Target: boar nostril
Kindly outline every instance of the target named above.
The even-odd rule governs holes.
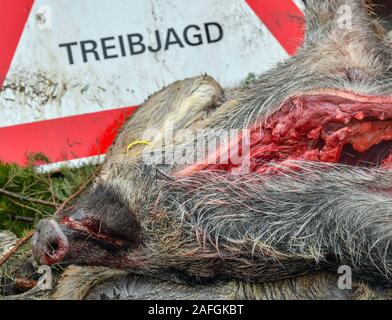
[[[52,264],[56,263],[61,262],[69,250],[69,246],[68,242],[65,238],[60,236],[60,237],[53,239],[48,239],[48,241],[44,254],[46,257],[45,259],[48,264]]]
[[[60,248],[58,242],[54,240],[53,241],[49,243],[48,248],[49,246],[49,249],[47,253],[47,254],[51,256],[55,256],[59,249]]]
[[[69,251],[69,244],[68,240],[66,236],[61,229],[59,225],[55,221],[51,220],[41,220],[33,237],[33,253],[37,260],[42,264],[50,265],[56,263],[61,262],[68,253]]]

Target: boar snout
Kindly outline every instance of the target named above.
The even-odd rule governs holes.
[[[124,201],[120,191],[110,186],[98,185],[90,193],[75,205],[72,211],[58,215],[58,220],[51,220],[47,219],[40,221],[33,237],[33,251],[35,258],[40,264],[49,265],[61,263],[63,265],[73,264],[86,265],[102,265],[102,260],[106,266],[118,268],[135,264],[139,264],[139,260],[133,261],[134,255],[139,255],[142,241],[142,228],[135,214]]]
[[[38,224],[32,240],[33,246],[33,254],[36,260],[41,264],[46,265],[50,265],[54,264],[63,260],[69,251],[70,246],[67,237],[63,232],[57,222],[53,220],[48,220],[44,219],[46,220],[41,220]]]

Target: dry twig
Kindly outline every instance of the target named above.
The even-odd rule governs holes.
[[[52,206],[50,207],[58,208],[58,206],[56,203],[48,201],[37,199],[22,195],[11,192],[4,189],[0,188],[0,193],[12,198],[14,198],[23,201],[31,202],[47,206]]]
[[[78,190],[63,202],[54,215],[56,216],[59,212],[63,210],[67,204],[73,200],[83,192],[86,188],[94,179],[97,175],[101,169],[101,167],[100,165],[97,169],[90,177],[86,182],[82,184]]]
[[[2,267],[2,266],[14,253],[22,246],[31,238],[34,232],[35,231],[30,231],[29,233],[22,238],[17,241],[17,242],[7,254],[1,259],[0,260],[0,267]]]

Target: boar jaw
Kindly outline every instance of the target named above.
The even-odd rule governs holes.
[[[127,244],[126,240],[121,239],[117,239],[113,237],[109,234],[101,230],[101,221],[95,219],[91,219],[87,218],[79,221],[74,219],[71,217],[66,216],[61,219],[61,224],[65,227],[77,231],[82,234],[83,233],[89,237],[93,237],[101,241],[107,242],[114,245],[119,246],[123,246]]]

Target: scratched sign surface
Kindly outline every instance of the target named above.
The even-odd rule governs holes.
[[[301,41],[303,30],[303,17],[298,1],[286,0],[275,1],[263,0],[202,0],[194,1],[172,0],[81,0],[77,1],[61,0],[2,0],[0,14],[0,86],[0,160],[25,164],[27,153],[43,152],[53,162],[95,157],[105,153],[119,127],[135,108],[151,94],[175,80],[207,73],[213,77],[224,86],[236,86],[250,73],[261,73],[294,52]]]

